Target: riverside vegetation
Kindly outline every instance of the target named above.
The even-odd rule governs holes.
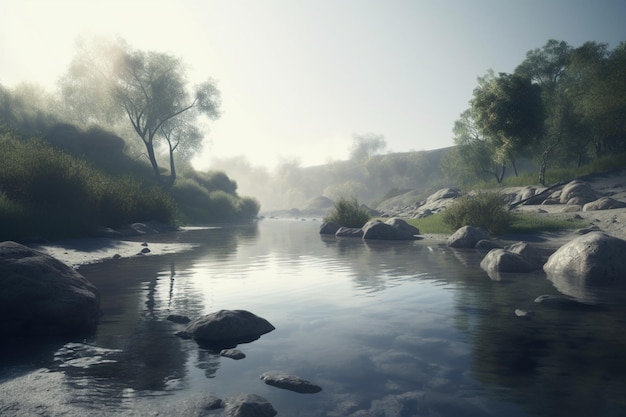
[[[74,155],[65,148],[52,146],[51,139],[24,138],[14,133],[4,132],[0,136],[0,240],[23,240],[35,237],[49,239],[90,235],[103,227],[121,227],[134,222],[150,221],[168,224],[192,223],[197,224],[249,220],[257,215],[259,206],[255,199],[237,196],[237,184],[221,172],[198,172],[188,169],[171,189],[165,189],[153,179],[148,165],[127,156],[122,150],[123,145],[115,152],[111,144],[121,139],[100,130],[85,132],[72,128],[78,141],[91,141],[110,150],[99,156],[89,155]]]

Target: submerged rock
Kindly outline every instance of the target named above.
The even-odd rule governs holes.
[[[233,397],[227,399],[224,415],[228,417],[272,417],[278,413],[269,402],[265,398],[255,394],[240,394],[240,395]]]
[[[99,320],[100,297],[97,288],[74,269],[52,257],[14,242],[8,241],[0,243],[0,333],[4,336],[20,334],[34,337],[79,334],[94,331]]]
[[[301,393],[317,393],[321,391],[321,387],[309,381],[297,376],[275,371],[269,371],[271,372],[266,372],[261,375],[261,379],[267,384],[279,388]]]
[[[220,351],[220,356],[227,357],[236,360],[240,360],[245,358],[246,356],[241,350],[235,349],[224,349]]]
[[[190,322],[191,320],[190,318],[184,315],[176,314],[169,314],[166,319],[169,321],[180,324],[185,324]]]

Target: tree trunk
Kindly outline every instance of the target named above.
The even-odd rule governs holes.
[[[161,178],[160,171],[153,146],[152,145],[152,140],[148,140],[150,141],[144,141],[148,154],[149,160],[151,164],[153,171],[154,174],[159,184],[160,182],[161,184]]]

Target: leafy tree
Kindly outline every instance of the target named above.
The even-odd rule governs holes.
[[[483,180],[493,176],[499,184],[502,181],[506,170],[506,164],[498,160],[495,149],[488,137],[484,135],[476,125],[473,109],[469,108],[461,114],[461,116],[455,123],[453,130],[456,147],[446,154],[442,162],[446,173],[460,184],[467,184],[479,180]]]
[[[543,109],[541,97],[541,89],[537,84],[533,84],[529,78],[513,74],[500,73],[498,77],[488,80],[474,91],[474,96],[471,103],[475,123],[480,132],[487,137],[494,148],[495,160],[504,167],[507,161],[511,162],[516,172],[515,160],[524,150],[529,148],[540,135],[543,127]]]
[[[70,66],[68,73],[62,81],[62,90],[70,112],[84,123],[103,122],[116,126],[124,119],[129,122],[134,132],[141,139],[156,178],[163,185],[171,187],[176,179],[175,152],[192,153],[201,147],[202,136],[196,125],[197,117],[203,115],[210,119],[219,117],[220,94],[213,81],[209,80],[189,90],[184,65],[178,58],[165,53],[134,50],[122,41],[95,40],[90,44],[83,44]],[[164,147],[169,158],[169,175],[163,177],[156,153]]]

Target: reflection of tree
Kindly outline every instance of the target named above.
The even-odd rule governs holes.
[[[473,370],[478,379],[493,386],[507,389],[507,399],[521,403],[533,415],[559,415],[582,416],[623,415],[626,411],[626,401],[622,398],[626,388],[626,361],[623,354],[626,350],[626,309],[622,307],[614,309],[559,309],[533,303],[534,298],[543,293],[555,293],[542,273],[533,274],[509,275],[505,282],[492,282],[485,276],[485,283],[469,287],[467,291],[456,292],[457,327],[465,331],[472,337],[473,353]],[[516,308],[532,309],[536,314],[529,320],[519,319],[513,314]]]

